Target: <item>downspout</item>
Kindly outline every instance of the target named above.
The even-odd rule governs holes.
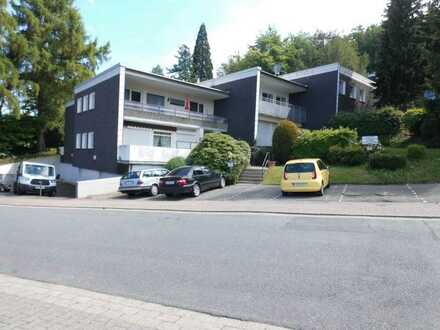
[[[336,112],[334,113],[338,114],[339,110],[339,98],[340,92],[339,94],[340,84],[340,64],[338,64],[337,74],[337,78],[336,95]]]
[[[118,109],[117,128],[118,126],[117,135],[117,162],[119,159],[119,146],[123,144],[123,133],[124,111],[124,103],[125,81],[125,67],[121,65],[120,64],[119,73],[119,82],[118,105]]]
[[[257,70],[256,81],[256,96],[255,113],[254,132],[254,139],[256,145],[256,143],[258,132],[258,126],[259,114],[260,94],[260,88],[261,72],[261,68],[258,68]]]

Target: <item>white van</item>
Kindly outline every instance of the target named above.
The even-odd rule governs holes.
[[[56,174],[54,165],[26,162],[25,161],[20,163],[17,172],[16,179],[14,183],[14,193],[18,195],[26,193],[36,193],[43,195],[54,196],[56,193]]]

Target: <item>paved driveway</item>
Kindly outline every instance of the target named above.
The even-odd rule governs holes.
[[[198,200],[220,201],[283,200],[290,202],[315,201],[344,202],[383,202],[440,203],[440,184],[422,184],[400,185],[332,185],[326,192],[325,196],[320,196],[312,193],[302,194],[293,194],[283,197],[278,186],[271,186],[248,184],[238,184],[233,186],[229,186],[224,189],[216,189],[202,193]],[[193,198],[182,196],[183,197],[168,198],[164,195],[160,195],[155,197],[141,196],[135,197],[135,199],[142,200],[168,201],[169,200],[183,200],[193,201]],[[128,199],[127,195],[119,194],[95,197],[93,199]]]

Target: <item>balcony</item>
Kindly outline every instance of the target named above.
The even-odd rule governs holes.
[[[261,98],[259,113],[261,114],[273,117],[285,119],[289,119],[301,124],[305,123],[307,120],[307,114],[304,108],[300,106],[286,103],[277,102],[272,99],[266,98]]]
[[[118,162],[123,163],[143,163],[160,164],[164,164],[174,157],[182,157],[186,158],[189,154],[191,150],[190,148],[171,148],[151,146],[135,145],[120,145],[118,149]]]
[[[198,126],[210,129],[215,129],[223,131],[227,131],[228,126],[226,118],[188,111],[183,111],[166,108],[158,106],[154,106],[140,103],[125,101],[124,112],[124,117],[138,117],[144,119],[158,120]]]

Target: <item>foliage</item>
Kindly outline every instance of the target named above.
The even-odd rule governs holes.
[[[362,164],[366,162],[368,158],[367,152],[359,145],[354,145],[343,147],[337,145],[330,147],[328,157],[328,161],[332,164],[337,164],[342,165],[353,166]]]
[[[422,5],[421,0],[391,0],[386,11],[385,19],[382,25],[383,29],[377,69],[377,86],[376,93],[379,105],[391,105],[403,109],[407,109],[416,98],[422,93],[424,85],[425,63],[422,44],[419,41],[418,31],[422,15]]]
[[[212,66],[210,47],[209,43],[205,24],[201,24],[197,37],[193,54],[192,71],[192,81],[201,81],[208,80],[213,78],[213,64]]]
[[[176,57],[177,63],[172,66],[172,68],[168,69],[168,73],[174,78],[189,82],[193,81],[192,80],[192,56],[189,47],[184,44],[179,47]]]
[[[300,131],[296,124],[288,120],[282,120],[276,128],[275,128],[272,139],[272,148],[274,160],[276,160],[279,164],[283,164],[291,158],[293,154],[293,147],[296,140],[300,134]]]
[[[32,153],[37,150],[38,125],[36,117],[22,116],[19,120],[14,116],[4,116],[0,118],[0,152],[9,156],[13,156]]]
[[[152,68],[151,72],[154,74],[160,75],[164,76],[164,71],[162,67],[158,64]]]
[[[405,156],[383,151],[381,152],[377,152],[369,155],[369,162],[368,164],[371,169],[380,169],[395,170],[406,167],[407,161]]]
[[[329,126],[333,128],[343,127],[347,127],[352,129],[356,129],[360,136],[365,136],[378,135],[381,139],[382,143],[387,144],[391,138],[400,132],[402,113],[399,111],[391,107],[387,107],[376,110],[371,110],[359,112],[340,112],[330,121]]]
[[[221,64],[220,75],[238,71],[252,67],[259,66],[265,71],[272,72],[274,64],[281,64],[282,72],[291,72],[320,65],[338,62],[351,69],[360,72],[365,72],[368,61],[368,54],[359,54],[358,46],[355,39],[350,36],[343,36],[330,32],[317,31],[313,34],[300,33],[298,34],[291,34],[283,39],[276,29],[270,26],[267,30],[257,36],[254,44],[248,47],[247,52],[242,56],[238,54],[231,56],[226,63]]]
[[[421,134],[421,126],[425,118],[427,113],[425,109],[421,108],[416,108],[412,109],[408,109],[403,115],[402,118],[402,122],[412,135],[416,136],[420,136]]]
[[[169,170],[170,171],[175,169],[176,168],[186,165],[186,161],[185,158],[181,157],[176,157],[172,158],[166,163],[165,168]]]
[[[379,25],[372,25],[367,27],[359,26],[353,29],[350,35],[352,39],[356,42],[360,54],[368,57],[367,73],[368,72],[372,73],[377,71],[378,56],[380,48],[380,40],[382,32],[382,27]]]
[[[257,166],[261,166],[262,165],[267,153],[269,152],[270,156],[272,153],[272,147],[254,147],[256,148],[252,149],[251,156],[251,165]],[[273,158],[269,157],[270,160]]]
[[[92,76],[100,63],[104,61],[109,53],[109,43],[99,47],[97,40],[90,40],[86,34],[79,11],[71,0],[53,0],[49,1],[37,0],[21,0],[11,2],[10,12],[18,27],[17,34],[17,42],[12,56],[21,78],[26,88],[26,93],[21,95],[22,109],[35,114],[39,121],[39,150],[45,149],[45,133],[48,129],[63,126],[64,104],[71,99],[74,86]]]
[[[320,158],[326,160],[328,159],[330,147],[335,146],[347,147],[357,142],[358,138],[357,132],[349,128],[339,128],[337,129],[326,129],[304,132],[296,141],[293,150],[293,154],[295,158]]]
[[[440,147],[440,112],[436,111],[432,111],[427,114],[421,126],[421,132],[422,138],[429,146],[436,147]]]
[[[427,66],[426,70],[427,74],[427,82],[436,93],[440,96],[440,0],[433,0],[428,3],[423,25],[422,34],[426,52]]]
[[[228,183],[236,183],[244,169],[249,165],[250,157],[250,147],[246,142],[237,140],[228,135],[220,133],[209,133],[204,136],[202,140],[191,152],[187,160],[188,164],[203,165],[207,166],[211,169],[224,174]],[[231,169],[227,164],[232,161],[232,165]]]
[[[419,160],[425,158],[427,154],[427,150],[425,146],[416,144],[411,144],[413,145],[409,145],[407,149],[407,158],[411,160]]]
[[[440,149],[427,149],[427,157],[416,162],[409,162],[406,167],[394,171],[386,170],[378,170],[370,169],[367,164],[356,166],[340,166],[336,165],[330,167],[331,182],[334,184],[395,184],[418,183],[440,183]],[[282,175],[284,169],[280,166],[268,168],[263,183],[270,184],[279,185]],[[407,152],[407,148],[387,148],[387,151],[400,155],[405,156]]]

